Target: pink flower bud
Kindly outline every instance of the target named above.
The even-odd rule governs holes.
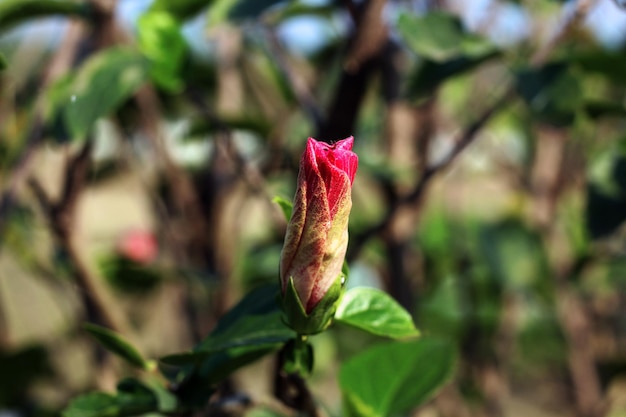
[[[158,245],[154,236],[151,232],[142,230],[130,230],[123,235],[118,243],[117,248],[118,253],[128,259],[141,264],[148,264],[155,260],[158,253]]]
[[[280,274],[282,290],[284,295],[291,277],[299,299],[307,314],[311,312],[338,278],[341,272],[348,242],[348,219],[351,207],[351,190],[358,163],[358,157],[352,150],[354,139],[350,137],[331,145],[309,138],[305,151],[301,159],[296,192],[292,215],[288,225],[280,263]]]

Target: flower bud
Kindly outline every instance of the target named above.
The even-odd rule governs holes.
[[[309,138],[301,160],[297,187],[292,214],[288,226],[280,262],[280,277],[284,304],[295,304],[286,299],[295,295],[305,317],[310,317],[318,305],[324,305],[324,309],[332,308],[334,301],[321,302],[331,291],[338,299],[340,291],[333,290],[342,279],[342,268],[348,242],[348,219],[351,207],[351,190],[358,163],[358,157],[352,150],[354,138],[350,137],[331,145]],[[322,331],[319,327],[328,323],[316,323],[306,327],[308,332]],[[332,312],[318,312],[314,315],[323,315],[328,322],[332,316]],[[289,308],[285,308],[288,320],[293,328],[295,319],[290,316]],[[304,330],[301,325],[296,331]]]

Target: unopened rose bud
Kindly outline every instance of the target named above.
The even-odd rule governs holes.
[[[291,218],[288,225],[280,262],[280,275],[284,306],[289,324],[301,334],[314,333],[322,330],[328,323],[334,312],[334,305],[339,297],[342,283],[342,268],[348,244],[348,219],[351,207],[351,190],[358,163],[358,157],[352,150],[354,139],[350,137],[331,145],[309,138],[301,161],[296,194]],[[304,321],[295,318],[294,303],[300,305],[304,315]]]

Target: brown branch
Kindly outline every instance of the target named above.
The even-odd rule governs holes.
[[[387,212],[381,221],[357,235],[352,239],[348,253],[348,261],[354,260],[366,242],[373,237],[385,230],[402,207],[418,203],[425,193],[432,179],[450,166],[463,150],[475,140],[477,134],[491,119],[495,115],[511,100],[515,92],[513,88],[509,88],[505,94],[497,100],[490,106],[471,124],[464,130],[452,149],[442,160],[437,163],[427,167],[412,191],[403,197],[398,199],[397,203],[389,207]]]
[[[478,132],[501,110],[511,101],[515,98],[516,92],[515,85],[509,85],[501,97],[479,115],[477,119],[465,129],[449,153],[439,162],[426,168],[412,191],[403,198],[399,199],[396,204],[390,206],[382,220],[354,237],[351,241],[347,257],[348,261],[354,260],[366,242],[386,229],[400,209],[407,205],[416,204],[424,194],[433,177],[448,168],[461,152],[469,146],[476,138]],[[596,0],[580,0],[573,13],[565,17],[564,21],[548,42],[534,54],[531,60],[531,67],[539,67],[545,63],[556,46],[571,32],[572,28],[579,24]]]
[[[304,80],[292,69],[288,63],[282,46],[274,31],[269,28],[265,30],[269,50],[284,77],[289,84],[300,106],[304,111],[312,122],[318,132],[324,124],[324,117],[318,104],[315,100]]]
[[[128,334],[128,325],[112,312],[110,301],[98,284],[98,279],[94,277],[82,258],[75,235],[75,212],[80,195],[84,189],[91,162],[92,141],[88,139],[78,153],[70,159],[66,166],[64,174],[64,184],[59,198],[55,201],[49,196],[39,181],[32,176],[29,180],[29,184],[45,215],[55,238],[70,260],[73,274],[80,292],[81,297],[86,310],[88,320],[104,326],[121,333]]]
[[[577,4],[570,13],[566,14],[548,41],[535,53],[531,59],[531,66],[537,67],[543,65],[548,60],[550,55],[557,46],[570,34],[573,29],[582,23],[591,8],[596,4],[598,0],[578,0]]]
[[[274,384],[273,389],[275,397],[279,399],[285,405],[300,412],[305,416],[310,417],[322,417],[313,397],[304,379],[299,374],[288,374],[283,369],[285,361],[285,348],[278,352],[274,375]]]
[[[380,67],[381,63],[380,55],[386,45],[389,41],[388,32],[382,20],[382,15],[376,12],[382,10],[385,0],[370,0],[355,11],[355,18],[356,30],[350,41],[350,46],[342,73],[327,115],[326,123],[319,129],[316,135],[318,139],[326,141],[336,140],[353,134],[358,114],[371,78]],[[354,4],[350,1],[347,5]]]
[[[46,90],[51,85],[71,67],[85,30],[83,22],[71,20],[67,33],[62,43],[50,62],[41,82],[39,93],[33,114],[33,120],[22,152],[9,179],[8,184],[0,197],[0,248],[8,216],[16,203],[18,190],[26,180],[31,170],[34,156],[43,138],[43,129],[44,125],[42,108]]]

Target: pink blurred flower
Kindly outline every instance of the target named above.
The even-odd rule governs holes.
[[[152,232],[149,231],[136,229],[137,230],[130,230],[123,235],[118,243],[117,248],[118,253],[124,257],[140,264],[148,264],[154,261],[158,254],[158,244],[156,239]]]

